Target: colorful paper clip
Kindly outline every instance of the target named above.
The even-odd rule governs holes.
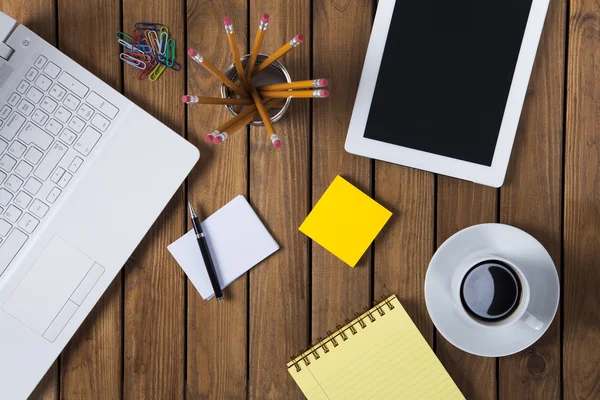
[[[166,65],[161,64],[157,64],[155,68],[152,71],[149,76],[149,80],[152,81],[156,81],[162,74],[167,67],[166,66]]]
[[[138,59],[126,53],[121,53],[119,57],[123,61],[127,64],[136,68],[143,70],[147,68],[147,64],[145,62]]]
[[[134,25],[135,29],[144,30],[158,30],[165,26],[164,25],[159,23],[157,23],[139,22]]]
[[[171,68],[174,66],[175,60],[176,43],[174,39],[170,38],[168,41],[166,52],[166,63],[167,67]]]

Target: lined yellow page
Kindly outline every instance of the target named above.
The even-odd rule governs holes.
[[[359,317],[365,324],[364,329],[355,319],[352,326],[356,329],[356,334],[351,334],[350,323],[332,336],[338,345],[334,346],[329,336],[325,341],[328,352],[317,345],[315,348],[319,358],[311,351],[302,354],[311,364],[306,365],[304,360],[298,359],[288,364],[288,370],[307,398],[311,400],[356,399],[366,400],[371,399],[465,399],[416,327],[395,296],[392,296],[377,306],[386,313],[382,317],[374,308],[370,311],[376,321],[372,322],[366,313]],[[347,337],[345,342],[339,332],[344,332]],[[293,365],[297,360],[300,371]],[[387,304],[391,304],[394,308],[390,310]]]

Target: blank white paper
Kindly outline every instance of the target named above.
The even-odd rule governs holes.
[[[262,223],[244,196],[240,195],[235,198],[201,223],[221,286],[225,288],[243,274],[279,249],[279,246]],[[184,271],[194,286],[205,300],[212,298],[214,294],[206,268],[202,258],[194,231],[192,230],[167,247]]]

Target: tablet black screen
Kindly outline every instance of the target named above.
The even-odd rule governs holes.
[[[531,5],[532,0],[437,0],[419,1],[397,0],[385,48],[364,137],[483,165],[491,166],[500,127]]]

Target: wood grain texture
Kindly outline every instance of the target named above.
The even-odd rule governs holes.
[[[564,299],[563,374],[564,378],[563,393],[565,399],[595,399],[600,398],[600,297],[598,286],[600,280],[600,134],[598,128],[600,120],[600,70],[597,65],[600,58],[600,10],[597,0],[572,0],[570,4],[566,112],[566,131],[564,201],[564,246],[563,285]]]
[[[372,195],[372,164],[369,159],[349,154],[343,149],[369,38],[365,33],[371,29],[373,11],[371,2],[346,2],[343,6],[332,0],[314,0],[313,5],[313,78],[329,78],[331,95],[326,101],[313,101],[312,206],[318,201],[336,176],[340,175],[367,194]],[[339,324],[371,305],[371,264],[371,247],[353,269],[313,241],[312,246],[312,340],[316,342]]]
[[[437,186],[437,243],[438,247],[453,234],[467,227],[481,223],[496,222],[497,218],[497,190],[469,182],[439,175]],[[458,349],[448,342],[441,334],[437,331],[436,354],[467,399],[496,399],[496,359],[475,356]]]
[[[246,367],[247,343],[247,276],[243,275],[224,291],[225,301],[219,304],[215,299],[206,302],[188,280],[187,383],[187,399],[246,399],[247,374]],[[239,194],[247,195],[247,169],[248,137],[247,130],[240,131],[230,137],[220,146],[205,143],[203,137],[232,116],[222,106],[206,105],[190,105],[188,109],[188,139],[201,150],[201,159],[188,178],[188,198],[204,218],[217,210]],[[231,63],[232,59],[222,21],[223,16],[228,15],[232,18],[242,54],[246,50],[247,8],[246,0],[212,1],[187,1],[188,47],[194,48],[222,71]],[[188,93],[219,96],[220,84],[215,78],[188,57]]]
[[[249,335],[249,399],[285,399],[304,398],[285,367],[291,355],[307,347],[309,340],[309,272],[308,239],[297,230],[309,211],[310,128],[309,100],[295,99],[285,117],[273,126],[284,144],[279,151],[273,147],[263,127],[250,128],[250,200],[255,209],[281,247],[277,252],[250,272],[250,318]],[[302,32],[307,36],[305,42],[284,56],[281,61],[288,69],[294,80],[308,79],[310,67],[310,0],[294,0],[283,2],[276,0],[254,1],[250,1],[250,33],[256,31],[262,13],[268,13],[272,16],[262,46],[262,51],[269,54],[276,50],[295,35]]]
[[[434,175],[430,173],[382,162],[375,162],[375,199],[391,211],[393,215],[376,240],[374,247],[374,295],[375,301],[389,294],[396,294],[405,309],[429,343],[433,347],[434,330],[425,305],[424,292],[424,280],[428,265],[433,253],[435,236],[434,223],[435,188]]]
[[[114,399],[122,395],[122,274],[119,274],[62,353],[61,358],[61,379],[60,386],[61,398],[77,398]],[[60,50],[117,90],[121,90],[121,65],[118,57],[105,57],[99,58],[97,54],[114,54],[119,51],[119,46],[112,34],[120,29],[120,17],[121,13],[119,1],[111,0],[95,0],[84,3],[72,0],[59,0],[58,5],[58,41]],[[87,27],[102,26],[102,36]]]
[[[167,246],[186,232],[186,213],[184,192],[181,188],[175,195],[125,266],[124,341],[124,399],[181,399],[184,394],[185,352],[185,281],[183,272],[167,250]],[[183,70],[179,72],[168,70],[155,83],[148,80],[140,81],[136,78],[137,69],[126,68],[124,72],[124,91],[126,96],[175,131],[184,134],[185,109],[179,98],[185,90],[185,51],[180,44],[176,58],[182,64]],[[158,0],[137,1],[133,0],[123,0],[123,30],[132,30],[135,23],[141,21],[163,23],[169,27],[169,35],[181,43],[185,43],[183,27],[185,11],[181,3],[175,4]]]
[[[20,23],[26,25],[27,27],[52,45],[56,45],[56,6],[55,2],[51,0],[13,1],[0,0],[0,10]],[[59,364],[57,360],[48,371],[29,398],[33,400],[57,400],[59,397]]]
[[[515,226],[531,234],[539,240],[550,253],[560,273],[561,259],[563,128],[564,72],[566,13],[566,0],[556,0],[551,2],[525,102],[506,180],[500,191],[500,222]],[[540,340],[526,350],[512,356],[499,358],[499,398],[504,399],[557,399],[561,397],[560,311],[550,327]]]

